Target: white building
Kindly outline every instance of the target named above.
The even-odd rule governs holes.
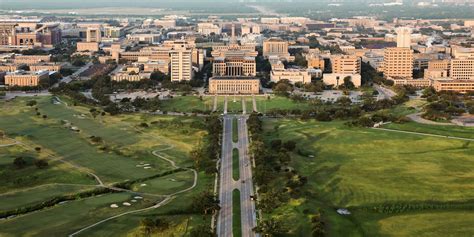
[[[175,45],[175,47],[170,51],[171,67],[171,81],[188,81],[192,79],[192,48],[187,47],[186,43]]]

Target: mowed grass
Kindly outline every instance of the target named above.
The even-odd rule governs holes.
[[[51,208],[6,220],[0,221],[0,236],[66,236],[81,228],[85,227],[108,217],[128,211],[134,210],[150,206],[160,200],[156,199],[149,199],[145,198],[136,202],[131,202],[133,195],[124,193],[117,193],[113,194],[107,194],[95,197],[68,202],[64,204],[55,206]],[[129,202],[133,206],[124,206],[122,202]],[[110,204],[117,204],[119,208],[111,208]]]
[[[265,132],[267,141],[278,138],[284,141],[295,140],[301,155],[294,153],[292,157],[292,166],[301,174],[308,177],[308,182],[304,188],[306,194],[300,199],[292,199],[271,214],[278,218],[284,218],[292,230],[294,235],[305,236],[310,234],[310,215],[319,210],[323,211],[323,215],[329,226],[330,235],[337,236],[381,236],[379,218],[365,218],[359,211],[348,217],[340,216],[334,211],[338,208],[358,209],[362,207],[370,207],[381,204],[389,204],[438,201],[443,202],[458,201],[462,202],[471,201],[474,194],[474,145],[457,140],[396,133],[364,128],[348,128],[341,122],[304,122],[296,120],[264,120]],[[435,223],[431,224],[427,220],[425,228],[438,228]],[[365,228],[368,223],[372,223],[372,228]],[[444,236],[435,233],[431,236]],[[457,227],[453,224],[452,230]]]
[[[141,236],[142,234],[138,226],[140,222],[143,218],[149,218],[153,219],[158,218],[163,218],[172,223],[169,229],[157,234],[159,236],[188,236],[194,227],[200,225],[210,225],[211,221],[211,215],[203,216],[196,213],[187,213],[193,201],[193,197],[200,192],[211,189],[214,182],[214,177],[200,172],[198,178],[198,182],[196,187],[190,191],[177,196],[166,205],[156,209],[151,209],[146,211],[123,216],[115,219],[111,221],[105,222],[100,225],[84,231],[80,236],[96,236],[100,237],[107,236],[113,237],[118,236]]]
[[[132,190],[138,192],[151,193],[155,194],[168,195],[187,188],[192,186],[193,182],[194,176],[193,172],[189,171],[184,171],[149,180],[133,185]]]
[[[26,189],[20,191],[4,193],[0,195],[0,198],[2,205],[0,205],[0,211],[7,211],[26,206],[30,206],[51,199],[52,197],[72,194],[85,191],[94,189],[94,187],[85,185],[54,184],[46,184],[48,185],[37,186],[32,188]]]
[[[433,134],[445,136],[450,136],[457,137],[474,139],[474,127],[450,126],[432,125],[422,124],[414,122],[406,122],[408,123],[398,124],[393,123],[384,125],[383,127],[386,128],[406,131]]]
[[[434,211],[426,213],[410,213],[391,216],[372,215],[364,214],[361,219],[370,219],[370,221],[364,222],[362,224],[363,229],[367,230],[367,233],[378,234],[381,236],[401,236],[405,237],[416,236],[430,237],[435,236],[449,237],[470,236],[474,233],[474,225],[472,225],[474,218],[474,213],[471,211],[449,211]],[[371,230],[378,230],[372,232]]]
[[[241,213],[240,191],[238,189],[234,189],[232,195],[233,198],[232,203],[233,207],[232,208],[232,220],[233,224],[232,228],[233,236],[237,237],[241,237],[242,235]]]
[[[235,147],[232,151],[232,165],[233,175],[233,179],[236,180],[236,181],[240,179],[240,168],[239,163],[240,165],[239,158],[239,150],[236,148]]]
[[[46,155],[40,152],[29,150],[19,145],[4,147],[0,147],[0,179],[2,180],[2,184],[0,187],[0,193],[4,193],[11,192],[46,184],[55,183],[81,184],[88,185],[95,184],[94,180],[85,174],[74,169],[69,165],[56,161],[49,161],[46,168],[39,169],[34,165],[34,161],[38,159],[44,159]],[[19,168],[13,165],[14,160],[20,157],[27,163],[23,168]]]
[[[206,96],[201,98],[198,96],[194,96],[191,95],[187,96],[177,96],[173,98],[167,100],[163,100],[160,106],[162,111],[175,112],[190,112],[194,110],[207,111],[212,111],[213,107],[214,97]]]
[[[93,172],[108,184],[148,177],[173,169],[169,163],[152,154],[153,150],[182,167],[190,167],[193,163],[188,154],[198,143],[204,135],[202,118],[190,117],[157,116],[137,113],[115,116],[92,116],[88,107],[74,105],[66,98],[60,98],[68,104],[52,104],[52,97],[36,97],[34,98],[19,98],[9,102],[0,102],[0,129],[6,133],[8,137],[21,141],[25,145],[19,146],[0,147],[0,175],[6,184],[1,187],[0,201],[4,210],[33,205],[57,196],[76,193],[91,189],[97,183],[85,171]],[[150,206],[161,200],[156,198],[146,198],[136,203],[131,202],[132,195],[125,193],[113,193],[68,202],[38,211],[0,221],[0,236],[65,236],[86,226],[114,215]],[[213,184],[209,175],[200,172],[196,188],[174,198],[165,206],[143,213],[160,213],[168,216],[178,224],[172,227],[177,231],[169,233],[187,233],[198,224],[207,224],[211,221],[197,214],[170,214],[166,212],[178,213],[192,204],[192,197]],[[170,194],[193,186],[194,175],[189,170],[145,181],[147,187],[136,184],[133,188],[140,191],[161,194]],[[141,212],[136,214],[123,216],[119,221],[111,221],[116,228],[107,229],[102,224],[94,228],[94,236],[125,236],[134,232],[143,216]],[[28,166],[20,170],[12,170],[13,159],[18,156],[26,157]],[[35,158],[47,158],[50,166],[46,169],[37,169],[32,163]],[[45,119],[37,116],[35,109],[25,105],[29,99],[36,99],[38,111],[49,116]],[[79,128],[81,132],[73,132],[63,124],[68,123]],[[94,143],[90,140],[91,135],[101,137],[102,142]],[[60,162],[59,159],[81,166],[80,169],[69,164]],[[126,207],[121,204],[126,201],[132,203],[132,207]],[[109,208],[112,203],[118,204],[120,208]],[[34,152],[34,147],[41,147],[41,152]],[[142,164],[149,164],[150,169],[144,169]],[[9,183],[5,182],[10,176],[13,181]],[[139,126],[146,122],[148,127]],[[92,236],[89,232],[83,236]]]
[[[291,110],[296,109],[303,110],[308,109],[312,106],[309,103],[305,102],[296,102],[286,97],[278,96],[255,96],[257,107],[258,112],[265,113],[269,112],[269,111],[278,109],[285,110]]]
[[[12,115],[5,113],[0,122],[0,127],[13,136],[21,136],[50,151],[66,160],[71,161],[95,173],[106,182],[116,182],[128,179],[135,179],[150,176],[159,172],[163,172],[171,168],[168,163],[151,154],[155,147],[162,145],[173,146],[168,153],[180,153],[180,157],[189,152],[203,134],[191,129],[184,132],[178,132],[181,130],[169,130],[165,127],[152,126],[148,129],[142,129],[138,127],[138,123],[154,121],[158,123],[162,120],[171,120],[171,118],[146,115],[100,116],[93,118],[85,107],[75,106],[56,105],[52,103],[50,97],[38,97],[38,111],[49,116],[47,119],[37,118],[33,109],[24,106],[25,101],[18,100],[13,104],[21,108],[19,113]],[[74,132],[62,125],[62,121],[67,121],[78,128],[81,132]],[[90,136],[100,136],[103,141],[96,145],[90,141]],[[142,161],[150,164],[152,168],[146,170],[141,167],[137,167]]]

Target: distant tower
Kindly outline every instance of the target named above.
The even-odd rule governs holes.
[[[237,44],[237,40],[235,36],[235,25],[236,24],[232,23],[231,34],[230,44]]]
[[[397,34],[397,47],[400,48],[410,48],[411,44],[411,29],[406,27],[400,27],[395,30]]]

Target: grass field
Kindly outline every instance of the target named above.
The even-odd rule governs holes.
[[[163,111],[169,111],[190,113],[195,110],[210,111],[213,109],[214,97],[210,96],[203,97],[202,100],[197,96],[180,96],[167,100],[163,101],[161,107]],[[275,96],[264,97],[262,96],[256,96],[257,111],[265,113],[275,109],[281,109],[285,110],[298,109],[302,110],[311,108],[310,103],[302,102],[295,102],[290,99],[285,97]],[[228,113],[239,114],[243,112],[242,99],[243,97],[247,113],[253,112],[253,102],[251,96],[228,96],[228,103],[227,107]],[[217,96],[217,113],[223,113],[225,100],[224,96]]]
[[[239,150],[236,148],[234,148],[232,154],[232,160],[233,178],[235,180],[239,180],[240,176],[239,169],[240,169],[239,164]]]
[[[0,177],[4,182],[0,188],[0,212],[35,205],[58,196],[73,194],[96,188],[97,182],[87,172],[95,173],[106,184],[145,179],[145,181],[133,183],[131,190],[158,195],[170,194],[191,187],[195,176],[189,171],[182,171],[155,178],[148,178],[176,168],[151,153],[155,151],[182,167],[190,167],[194,162],[188,158],[189,153],[199,142],[205,133],[202,129],[204,119],[196,117],[157,116],[144,114],[130,114],[115,116],[101,116],[93,117],[88,107],[74,105],[66,98],[60,98],[66,103],[54,104],[51,97],[34,97],[38,104],[33,107],[27,107],[25,102],[33,98],[18,98],[10,102],[0,102],[0,130],[4,131],[9,139],[14,139],[22,143],[17,145],[0,147]],[[93,223],[117,214],[150,206],[163,199],[146,195],[144,199],[133,203],[131,194],[122,192],[98,195],[87,198],[81,198],[41,210],[0,221],[0,236],[64,236]],[[212,187],[212,177],[199,173],[197,187],[191,191],[178,195],[165,206],[157,209],[125,216],[112,221],[115,228],[104,230],[102,224],[87,232],[82,236],[126,236],[137,231],[137,227],[144,215],[154,215],[159,214],[176,221],[170,228],[171,233],[181,233],[185,236],[196,225],[206,223],[208,218],[190,213],[176,216],[177,211],[189,207],[196,193]],[[15,157],[21,157],[27,162],[24,168],[15,168],[12,163]],[[35,159],[48,159],[48,168],[40,169],[33,164]],[[131,203],[130,207],[121,205],[127,201]],[[120,208],[110,208],[115,202]],[[73,125],[79,132],[70,130]],[[99,141],[90,138],[100,137]],[[41,151],[34,151],[37,146]],[[146,123],[145,127],[139,124]],[[38,111],[42,116],[37,116]]]
[[[242,235],[241,215],[241,214],[240,191],[238,189],[234,189],[232,194],[233,198],[232,203],[233,207],[232,212],[232,223],[233,221],[232,228],[233,236],[237,237],[241,237]]]
[[[322,211],[330,236],[382,236],[386,235],[413,236],[424,230],[434,230],[428,236],[445,236],[441,228],[442,215],[439,221],[433,222],[428,220],[437,214],[431,209],[413,211],[396,214],[385,213],[381,214],[371,211],[374,206],[395,206],[401,204],[429,204],[435,202],[440,206],[446,203],[457,202],[472,204],[474,181],[474,145],[464,141],[407,134],[402,134],[362,128],[348,128],[341,122],[322,123],[318,122],[303,122],[296,120],[265,120],[264,124],[267,141],[277,138],[296,141],[301,155],[293,153],[292,166],[300,173],[308,178],[303,197],[299,199],[292,199],[286,204],[275,210],[271,215],[285,220],[295,236],[310,236],[310,215],[318,210]],[[460,236],[467,236],[472,233],[472,229],[466,228],[466,223],[474,220],[462,207],[454,208],[444,207],[443,212],[449,216],[453,216],[448,227]],[[354,213],[349,216],[340,216],[334,211],[338,208],[347,208]],[[393,225],[405,225],[410,227],[401,232],[393,231]],[[421,219],[417,222],[409,222],[416,219],[417,214]],[[453,135],[460,132],[453,129]],[[472,219],[465,220],[466,216]],[[415,223],[423,225],[418,227]]]
[[[237,118],[233,118],[232,121],[232,138],[233,142],[238,142],[238,122]]]
[[[202,97],[202,101],[198,96],[178,96],[171,99],[162,101],[161,108],[162,111],[181,112],[190,112],[194,110],[209,111],[213,110],[213,106],[214,98],[212,97]]]
[[[432,125],[422,124],[414,122],[406,122],[408,123],[398,124],[393,123],[384,125],[383,127],[386,128],[407,131],[414,132],[427,133],[445,136],[454,136],[458,137],[474,139],[474,127],[449,126]]]

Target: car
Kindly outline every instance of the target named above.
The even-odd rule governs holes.
[[[255,196],[251,195],[250,194],[250,198],[253,202],[255,200]]]

